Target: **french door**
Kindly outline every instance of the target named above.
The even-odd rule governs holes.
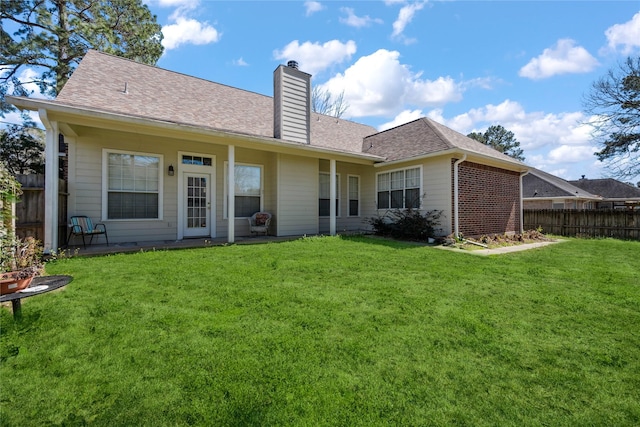
[[[184,237],[205,237],[210,236],[211,230],[211,174],[203,173],[199,173],[185,172],[183,182],[184,187],[183,196],[184,221],[183,228],[183,233]]]

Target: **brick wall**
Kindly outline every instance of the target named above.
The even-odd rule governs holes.
[[[520,186],[519,173],[498,168],[465,161],[459,165],[459,231],[465,236],[469,237],[490,234],[520,233]],[[455,161],[453,158],[452,167]]]

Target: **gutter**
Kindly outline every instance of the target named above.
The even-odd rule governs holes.
[[[456,238],[460,239],[459,226],[459,185],[458,181],[459,169],[458,170],[459,165],[466,160],[467,154],[465,153],[461,159],[457,160],[454,164],[454,219],[455,217],[454,226],[454,234]]]
[[[445,150],[428,153],[406,158],[382,162],[373,165],[377,168],[391,166],[404,163],[448,155],[458,155],[469,156],[488,161],[493,164],[491,166],[502,168],[506,170],[521,172],[528,171],[527,166],[517,161],[512,162],[508,160],[494,157],[481,153],[461,148],[451,148]]]
[[[343,151],[324,147],[298,143],[271,137],[259,136],[233,131],[228,131],[201,126],[169,121],[102,111],[67,105],[48,100],[35,99],[11,96],[6,96],[5,99],[10,103],[21,109],[36,111],[43,109],[52,112],[73,115],[77,117],[87,117],[104,120],[117,121],[135,125],[149,126],[158,129],[173,130],[201,135],[226,138],[269,145],[274,147],[289,148],[313,153],[331,155],[331,154],[361,161],[374,163],[384,161],[384,158],[376,155]]]

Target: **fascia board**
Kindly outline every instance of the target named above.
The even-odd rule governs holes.
[[[466,161],[474,161],[481,160],[484,164],[518,172],[527,172],[531,169],[526,165],[519,162],[510,162],[499,159],[472,151],[459,149],[460,148],[453,148],[423,155],[386,162],[377,163],[373,166],[378,167],[382,167],[406,163],[419,161],[441,156],[456,155],[462,156],[466,154],[467,158]]]
[[[270,138],[210,128],[206,128],[185,124],[151,119],[65,105],[52,101],[10,96],[6,96],[7,101],[21,109],[34,110],[44,109],[48,111],[49,115],[63,121],[75,118],[80,119],[77,124],[87,125],[86,119],[93,119],[93,126],[109,128],[107,124],[115,122],[147,129],[155,129],[158,135],[166,135],[167,131],[182,134],[186,133],[203,137],[218,137],[232,140],[233,144],[249,148],[257,148],[254,144],[258,144],[264,149],[265,145],[272,147],[273,151],[292,152],[301,155],[317,157],[321,155],[330,158],[363,164],[371,164],[385,160],[381,157],[369,154],[351,153],[322,147],[307,145]],[[100,121],[104,123],[99,126]]]

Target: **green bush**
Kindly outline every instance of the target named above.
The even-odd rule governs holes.
[[[409,208],[402,210],[400,209],[387,211],[384,215],[369,218],[368,222],[372,227],[376,235],[386,236],[404,240],[425,241],[431,237],[435,237],[441,231],[440,226],[440,219],[442,211],[433,210],[422,213],[416,209]]]

